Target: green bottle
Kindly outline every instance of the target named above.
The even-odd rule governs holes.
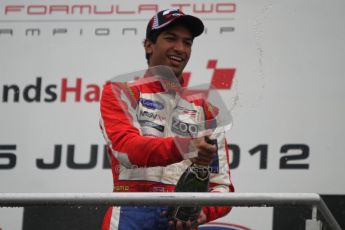
[[[194,163],[188,167],[181,176],[177,183],[175,188],[175,192],[208,192],[209,179],[210,173],[209,166],[199,165]],[[185,222],[189,220],[193,223],[196,223],[201,211],[201,206],[188,207],[182,206],[176,207],[169,207],[168,212],[168,218],[174,220],[179,220]],[[217,145],[217,140],[210,140],[209,138],[205,138],[207,143]]]

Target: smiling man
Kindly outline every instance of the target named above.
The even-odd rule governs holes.
[[[173,192],[178,181],[183,172],[193,163],[212,166],[214,170],[210,174],[209,192],[234,192],[230,177],[229,156],[224,133],[217,133],[210,136],[217,144],[208,144],[204,138],[190,138],[192,130],[197,132],[200,123],[206,125],[210,120],[216,128],[216,109],[205,100],[192,101],[175,94],[166,93],[158,84],[139,84],[108,82],[103,89],[101,103],[101,127],[105,138],[108,144],[108,153],[111,161],[114,185],[114,192]],[[170,67],[181,84],[183,82],[182,73],[190,58],[194,38],[202,34],[204,30],[204,25],[200,19],[175,9],[168,9],[156,13],[148,23],[144,45],[148,66],[153,67],[161,65]],[[191,218],[186,222],[175,220],[168,220],[167,213],[167,207],[110,207],[105,215],[102,230],[115,229],[189,229],[221,217],[229,213],[231,207],[203,207],[197,220]],[[186,158],[184,153],[175,141],[177,139],[184,139],[188,150],[193,145],[196,156]]]
[[[204,26],[201,20],[191,15],[185,15],[182,11],[171,9],[162,11],[155,15],[148,23],[146,33],[146,38],[144,42],[144,46],[149,67],[160,65],[166,65],[170,67],[178,78],[180,78],[183,70],[187,64],[190,58],[193,41],[193,39],[201,34],[204,30]]]

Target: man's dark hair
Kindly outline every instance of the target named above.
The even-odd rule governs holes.
[[[163,30],[161,31],[156,31],[151,33],[146,39],[150,41],[154,44],[155,44],[159,35]],[[150,54],[149,54],[145,52],[145,57],[147,61],[148,65],[149,64]]]

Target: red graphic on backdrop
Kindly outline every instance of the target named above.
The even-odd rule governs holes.
[[[231,88],[235,72],[235,68],[217,68],[217,60],[209,60],[207,67],[209,69],[214,69],[214,70],[211,81],[210,88],[213,89],[224,89],[228,90]]]
[[[189,89],[191,95],[192,94],[198,93],[203,94],[206,99],[208,95],[210,90],[230,90],[232,86],[233,80],[235,73],[236,69],[234,68],[217,68],[217,64],[218,60],[210,59],[207,64],[207,69],[213,69],[213,72],[209,86],[203,89]],[[184,72],[183,75],[184,83],[183,81],[182,87],[188,87],[192,74],[191,72]]]
[[[207,69],[213,69],[213,73],[212,75],[210,84],[208,89],[226,90],[230,90],[231,89],[233,80],[236,70],[235,68],[217,68],[217,64],[218,60],[210,59],[207,64]],[[190,80],[191,76],[191,72],[183,72],[183,77],[184,81],[182,86],[184,87],[188,87]]]

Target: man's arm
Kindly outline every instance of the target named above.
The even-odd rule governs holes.
[[[105,138],[115,157],[124,165],[130,167],[134,166],[143,167],[164,166],[184,160],[174,142],[174,138],[170,137],[166,138],[141,136],[139,130],[134,125],[134,119],[136,119],[136,115],[132,112],[136,109],[132,107],[134,101],[126,101],[134,98],[127,98],[124,93],[127,89],[121,87],[124,85],[107,82],[103,90],[101,100],[101,127]],[[131,97],[140,97],[134,93]]]
[[[217,134],[218,150],[218,163],[217,165],[218,169],[218,173],[211,173],[210,180],[209,188],[210,192],[234,192],[234,187],[231,181],[229,163],[230,165],[229,152],[226,141],[223,133]],[[224,206],[205,206],[202,210],[206,217],[206,222],[212,221],[222,217],[229,213],[232,207]]]

